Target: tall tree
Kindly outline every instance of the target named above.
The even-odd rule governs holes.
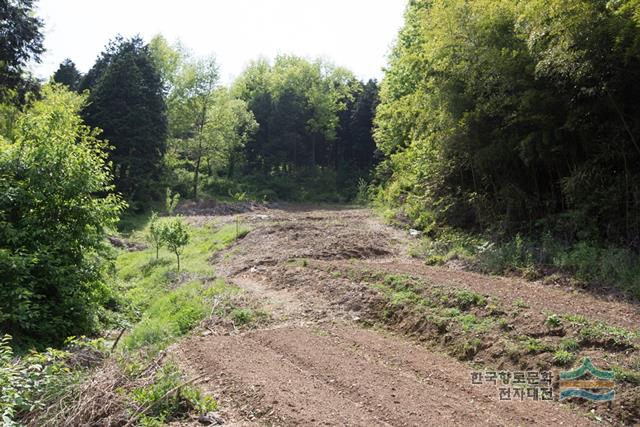
[[[255,133],[259,126],[245,101],[233,98],[227,88],[220,88],[214,94],[214,101],[208,112],[208,118],[202,133],[207,164],[211,174],[214,167],[219,170],[224,170],[228,178],[234,178],[240,164],[243,160],[243,149],[246,143]]]
[[[20,115],[14,135],[7,139],[0,138],[0,282],[0,328],[25,343],[42,345],[59,344],[69,336],[95,332],[97,309],[108,297],[107,275],[110,267],[105,236],[117,223],[123,204],[119,197],[114,195],[104,142],[96,139],[96,132],[83,124],[79,112],[85,101],[84,97],[70,92],[58,85],[46,85],[42,93],[43,97]]]
[[[167,161],[175,167],[189,168],[192,174],[190,193],[195,200],[199,199],[202,176],[223,173],[229,178],[234,178],[237,169],[242,160],[242,149],[249,137],[255,132],[257,125],[252,114],[244,101],[233,98],[228,90],[219,86],[219,70],[214,56],[195,58],[179,44],[170,45],[162,36],[156,36],[150,44],[154,59],[161,71],[168,93],[167,99],[170,135],[170,150]]]
[[[42,21],[34,15],[34,0],[0,0],[0,102],[5,102],[9,100],[18,101],[24,96],[24,92],[34,85],[33,79],[25,78],[24,67],[27,62],[32,60],[38,62],[43,51],[43,36],[41,32]]]
[[[214,58],[210,57],[185,63],[177,79],[169,100],[172,123],[172,135],[188,142],[194,169],[192,191],[193,198],[198,201],[201,169],[203,160],[206,156],[207,148],[209,144],[205,130],[209,124],[210,117],[209,113],[214,103],[214,93],[217,87],[219,79],[219,70]]]
[[[377,110],[375,135],[378,146],[388,157],[379,170],[387,180],[385,195],[390,202],[402,208],[419,225],[427,229],[443,226],[491,229],[511,232],[547,229],[567,239],[585,238],[623,241],[640,246],[640,200],[639,89],[635,82],[640,71],[640,30],[637,0],[606,2],[594,0],[558,1],[476,0],[414,0],[409,3],[404,26],[397,39],[381,89],[381,103]]]
[[[245,174],[259,173],[264,176],[269,172],[266,161],[266,149],[271,131],[270,127],[271,117],[273,113],[273,102],[270,88],[271,66],[267,60],[260,59],[250,63],[240,77],[234,82],[231,90],[233,96],[245,101],[249,109],[253,114],[259,126],[254,135],[246,141],[244,152],[246,160]]]
[[[156,196],[156,184],[161,177],[163,156],[166,149],[167,127],[167,118],[162,81],[149,49],[138,36],[128,40],[119,38],[112,42],[84,78],[81,87],[85,86],[90,89],[89,103],[82,114],[89,125],[103,129],[103,135],[113,147],[111,155],[115,168],[115,185],[129,200],[144,201]]]
[[[77,91],[82,77],[81,73],[77,69],[75,63],[71,59],[67,58],[61,63],[59,67],[53,75],[52,78],[54,82],[63,84],[73,91]]]

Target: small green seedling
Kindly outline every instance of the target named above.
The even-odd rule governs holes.
[[[148,240],[152,243],[156,250],[156,261],[159,257],[159,250],[163,244],[162,227],[159,220],[157,213],[153,212],[149,223]]]
[[[170,250],[177,256],[177,265],[178,273],[180,270],[180,258],[185,246],[189,243],[190,237],[187,226],[180,218],[176,218],[165,223],[162,228],[162,239]]]

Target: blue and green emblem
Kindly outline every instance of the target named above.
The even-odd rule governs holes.
[[[581,366],[573,371],[560,372],[560,400],[573,397],[577,397],[595,401],[610,401],[614,399],[615,395],[614,371],[609,371],[601,370],[595,367],[589,358],[585,358]]]

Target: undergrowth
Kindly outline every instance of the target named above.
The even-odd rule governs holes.
[[[127,330],[115,353],[109,349],[115,341],[72,339],[64,350],[49,349],[16,357],[10,345],[10,336],[0,340],[0,410],[3,426],[21,425],[23,420],[40,425],[51,425],[85,423],[90,424],[106,417],[112,417],[110,422],[131,422],[135,425],[156,426],[184,418],[188,413],[205,413],[216,409],[216,400],[201,393],[175,364],[163,360],[167,346],[189,332],[208,316],[226,317],[237,326],[247,325],[258,319],[259,314],[250,309],[237,306],[241,290],[216,277],[210,261],[211,256],[247,234],[249,229],[243,226],[237,231],[235,225],[218,226],[212,222],[188,227],[190,238],[183,251],[180,273],[172,254],[162,247],[156,259],[156,247],[146,242],[148,217],[129,217],[126,239],[140,250],[119,249],[114,276],[114,285],[119,296],[109,308],[109,316],[119,320],[111,323]]]
[[[437,237],[424,237],[413,247],[411,253],[415,257],[424,259],[427,264],[438,265],[454,261],[460,261],[470,269],[491,274],[517,274],[532,280],[543,278],[550,281],[560,277],[553,272],[568,276],[572,284],[614,287],[635,299],[640,299],[640,255],[629,249],[611,246],[604,246],[594,242],[565,243],[555,239],[548,233],[538,238],[529,238],[518,235],[506,240],[496,241],[477,235],[451,230],[438,232]]]

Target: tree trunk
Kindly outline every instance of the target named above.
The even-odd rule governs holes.
[[[193,190],[193,195],[194,201],[198,202],[198,192],[199,172],[201,160],[201,156],[198,156],[196,162],[194,177]]]
[[[198,145],[196,162],[194,174],[193,191],[193,195],[194,201],[198,202],[198,193],[199,173],[201,165],[202,155],[202,142],[200,138],[198,141]]]

